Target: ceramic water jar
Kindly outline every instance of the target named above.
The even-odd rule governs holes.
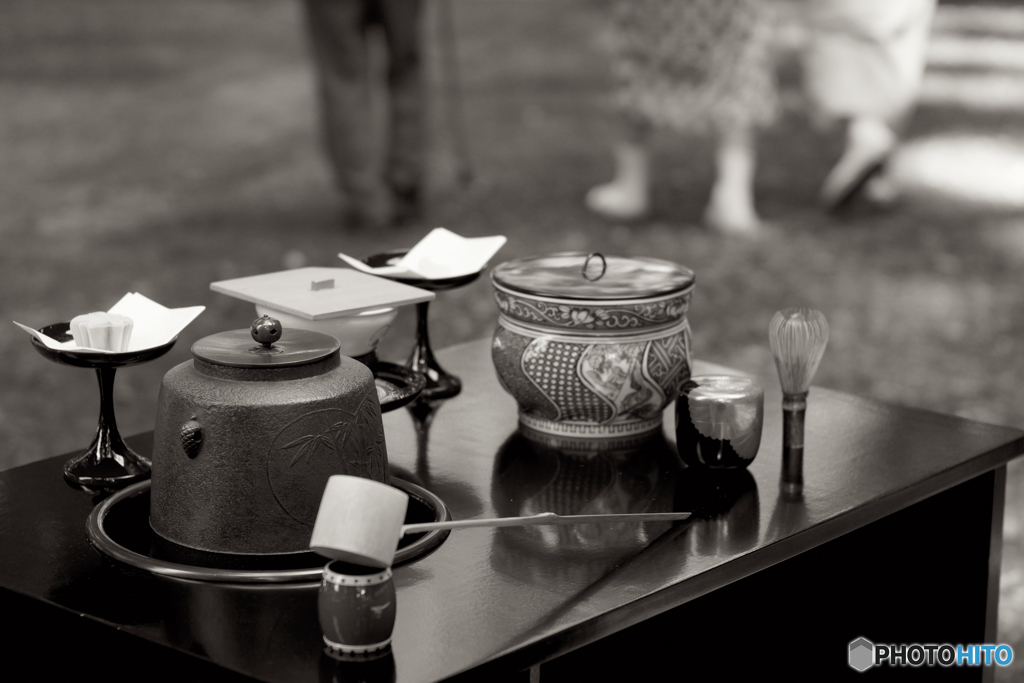
[[[579,253],[561,253],[509,261],[493,269],[491,278],[500,315],[492,346],[492,357],[502,386],[518,401],[521,424],[531,429],[550,434],[600,438],[642,434],[660,429],[663,409],[677,396],[681,383],[691,375],[691,344],[687,313],[695,281],[693,270],[664,260]]]

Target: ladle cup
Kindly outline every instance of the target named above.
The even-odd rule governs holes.
[[[690,516],[690,512],[603,514],[561,516],[550,512],[524,517],[493,518],[411,524],[403,524],[409,496],[402,491],[368,479],[344,475],[334,475],[329,478],[314,526],[310,544],[311,550],[326,557],[368,567],[389,567],[393,562],[399,538],[407,534],[474,527],[488,527],[577,524],[582,523],[664,521],[683,520]]]

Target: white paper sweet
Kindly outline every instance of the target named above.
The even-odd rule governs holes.
[[[503,236],[464,238],[440,226],[430,232],[394,265],[372,268],[361,261],[341,253],[337,255],[349,265],[360,271],[385,277],[392,276],[405,276],[436,280],[464,276],[481,271],[506,242],[507,238]]]
[[[201,313],[205,310],[205,306],[198,306],[170,309],[138,293],[128,293],[107,312],[128,316],[133,320],[134,325],[127,351],[136,351],[151,348],[165,344],[175,337]],[[43,334],[32,328],[15,321],[16,325],[35,337],[47,347],[57,350],[84,350],[110,353],[110,351],[80,347],[74,341],[59,342]]]
[[[133,320],[128,316],[103,312],[95,312],[76,316],[70,321],[70,332],[77,346],[109,350],[113,352],[126,352],[130,342],[133,325]]]

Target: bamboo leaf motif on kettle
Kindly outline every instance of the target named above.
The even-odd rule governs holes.
[[[290,466],[294,466],[297,462],[305,457],[307,464],[317,449],[319,444],[318,437],[313,435],[305,435],[283,446],[281,450],[288,450],[294,448],[298,448],[297,452],[291,461]]]
[[[337,454],[339,450],[337,442],[338,435],[344,432],[343,444],[347,437],[348,425],[343,422],[337,422],[320,434],[302,436],[281,447],[283,450],[298,449],[289,466],[293,466],[303,459],[307,465],[312,458],[325,451]]]
[[[326,452],[336,455],[343,452],[353,432],[353,424],[358,422],[357,429],[367,431],[377,418],[376,402],[365,397],[355,411],[342,411],[348,419],[336,422],[321,433],[302,436],[282,446],[282,450],[297,449],[288,467],[293,467],[303,460],[308,465],[311,460]],[[372,461],[377,451],[383,449],[383,434],[379,433],[377,438],[364,446],[362,455],[366,461]],[[357,459],[350,459],[349,468],[357,468],[367,464],[358,462]]]
[[[352,433],[370,433],[379,413],[375,402],[365,398],[355,412],[343,411],[349,419],[345,421],[336,422],[320,434],[302,436],[283,446],[281,450],[298,449],[289,466],[292,467],[304,459],[306,464],[327,450],[335,454],[344,452]],[[366,444],[355,444],[345,463],[349,474],[377,479],[383,478],[384,473],[380,467],[375,465],[379,460],[378,456],[384,449],[384,434],[378,430],[375,438],[371,439]],[[361,457],[353,457],[358,453]]]

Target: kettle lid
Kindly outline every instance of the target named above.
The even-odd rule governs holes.
[[[198,340],[192,345],[191,350],[195,358],[212,364],[230,367],[260,369],[295,367],[317,362],[339,353],[340,341],[331,335],[311,330],[291,329],[284,334],[280,322],[268,316],[263,316],[252,323],[250,329],[231,330],[214,334]]]

